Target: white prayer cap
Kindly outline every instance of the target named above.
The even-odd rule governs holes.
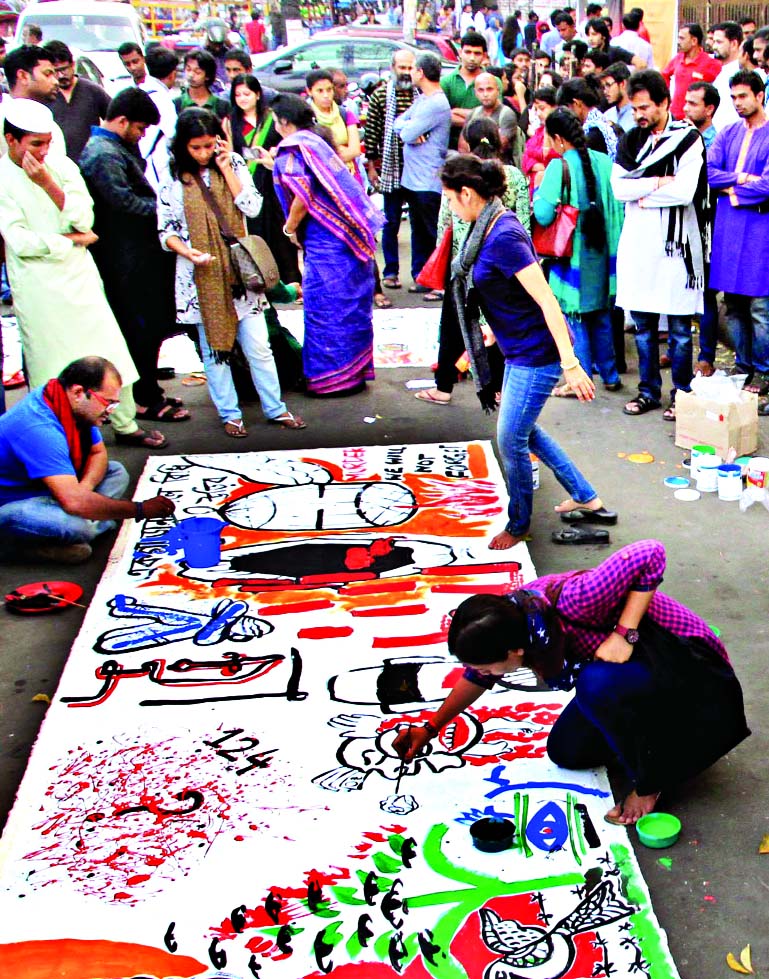
[[[2,108],[6,121],[24,132],[38,134],[52,134],[54,123],[54,118],[50,109],[38,102],[30,99],[5,97],[2,101]]]

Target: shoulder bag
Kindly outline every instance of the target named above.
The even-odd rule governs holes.
[[[206,202],[215,216],[222,236],[228,246],[233,267],[245,290],[254,293],[263,293],[274,288],[280,280],[277,264],[269,247],[262,237],[254,235],[236,236],[228,224],[212,193],[198,173],[195,178]]]
[[[573,253],[573,239],[579,216],[579,209],[568,203],[571,189],[570,170],[565,158],[561,157],[563,171],[562,182],[562,202],[557,205],[555,218],[549,226],[542,226],[535,223],[532,233],[532,242],[538,255],[546,257],[562,258],[571,257]]]
[[[442,238],[418,275],[416,280],[418,284],[437,291],[444,291],[447,286],[447,279],[451,262],[453,233],[451,220],[444,230]]]

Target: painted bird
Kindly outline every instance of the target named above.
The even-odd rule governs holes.
[[[523,925],[512,919],[503,919],[495,911],[485,908],[480,910],[483,940],[491,950],[503,954],[503,958],[488,964],[483,979],[558,979],[569,971],[576,957],[573,935],[593,930],[634,913],[636,908],[626,903],[614,892],[612,881],[604,881],[584,898],[579,905],[549,931],[537,925]]]

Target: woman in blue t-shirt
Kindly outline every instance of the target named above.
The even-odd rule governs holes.
[[[467,155],[450,158],[440,174],[451,209],[460,219],[474,223],[459,254],[452,264],[452,290],[481,405],[488,411],[494,410],[494,389],[478,319],[480,306],[506,360],[497,435],[509,496],[507,527],[490,542],[491,549],[508,549],[526,537],[530,527],[533,492],[530,451],[549,467],[571,497],[554,509],[586,522],[615,523],[617,515],[606,510],[596,491],[561,448],[536,422],[561,371],[580,401],[593,400],[595,386],[579,364],[561,308],[542,274],[530,239],[515,215],[506,211],[500,199],[505,189],[505,176],[498,163]],[[562,542],[580,542],[584,536],[563,534]]]

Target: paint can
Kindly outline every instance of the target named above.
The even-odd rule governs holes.
[[[721,457],[714,455],[704,454],[699,457],[696,473],[696,487],[699,492],[703,493],[716,492],[718,487],[718,470],[722,463]]]
[[[484,852],[500,852],[511,847],[515,831],[515,826],[512,820],[504,818],[485,817],[473,823],[470,827],[470,832],[475,848]]]
[[[533,490],[538,490],[540,487],[540,477],[539,460],[534,454],[530,454],[532,473]]]
[[[756,501],[760,501],[764,499],[766,489],[769,484],[769,458],[761,457],[751,458],[747,467],[746,482],[746,490],[751,499]]]
[[[219,564],[221,557],[221,533],[225,525],[221,520],[207,517],[191,517],[180,520],[175,528],[170,532],[169,537],[173,542],[172,552],[181,548],[184,552],[184,559],[189,568],[209,568]]]
[[[717,483],[718,499],[725,501],[738,501],[742,493],[742,477],[741,466],[736,464],[725,464],[718,467]]]
[[[691,452],[690,473],[692,479],[696,479],[700,460],[705,456],[715,456],[715,448],[712,446],[701,444],[692,446]]]

